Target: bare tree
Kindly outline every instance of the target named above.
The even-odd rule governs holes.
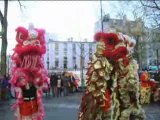
[[[122,21],[123,19],[123,23],[120,27],[119,24],[116,28],[117,31],[121,32],[130,36],[134,37],[135,41],[136,39],[136,44],[133,57],[136,58],[139,64],[141,70],[142,62],[142,52],[141,39],[144,35],[144,23],[143,21],[145,20],[143,12],[139,13],[139,11],[143,8],[141,8],[140,4],[137,4],[140,2],[134,1],[119,1],[116,8],[117,14],[117,18],[121,19]],[[133,20],[128,20],[126,15],[129,13],[131,15]]]
[[[137,43],[135,49],[134,56],[138,61],[139,64],[143,66],[144,61],[146,61],[147,54],[146,45],[148,42],[147,38],[149,37],[149,33],[148,35],[147,32],[149,30],[150,32],[151,28],[157,28],[153,31],[156,31],[160,29],[160,1],[153,0],[149,0],[143,1],[145,0],[142,0],[138,1],[119,1],[118,4],[113,4],[115,5],[113,11],[115,11],[117,14],[116,18],[122,19],[123,17],[124,16],[129,14],[127,13],[129,13],[133,20],[128,21],[127,19],[124,27],[118,26],[117,31],[119,31],[134,37]],[[152,40],[156,40],[157,43],[159,41],[159,37],[152,38]],[[135,23],[134,25],[130,23]],[[148,29],[146,28],[150,28]]]
[[[160,28],[160,1],[158,0],[148,0],[144,1],[140,0],[140,2],[144,9],[145,14],[146,12],[146,17],[147,17],[150,22],[151,20],[151,23],[149,23],[153,26],[152,27],[156,28]]]
[[[1,67],[0,65],[1,70],[1,74],[4,75],[6,74],[6,60],[7,46],[8,45],[7,38],[7,27],[8,25],[7,20],[8,6],[8,0],[4,0],[4,10],[3,14],[1,9],[0,12],[0,20],[2,29],[1,36],[2,41],[1,54]]]
[[[0,10],[0,19],[2,31],[0,32],[0,36],[2,40],[1,55],[0,71],[0,74],[5,75],[7,71],[7,58],[6,60],[7,56],[7,45],[8,47],[7,34],[8,22],[7,18],[8,12],[8,4],[9,0],[3,0],[4,2],[4,8],[3,13],[1,9]],[[22,7],[25,7],[21,4],[20,0],[17,0],[20,6],[21,11],[22,11]]]

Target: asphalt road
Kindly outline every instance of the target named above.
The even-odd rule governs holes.
[[[81,94],[76,94],[78,93],[65,97],[56,98],[50,97],[45,97],[43,98],[45,111],[46,112],[46,116],[45,120],[77,120],[78,110],[81,98]],[[0,120],[14,120],[13,114],[13,110],[11,110],[11,106],[15,101],[16,100],[11,100],[9,101],[1,101],[0,104]],[[143,108],[145,109],[146,115],[147,116],[146,120],[160,120],[160,103],[152,103],[148,105],[144,105]]]

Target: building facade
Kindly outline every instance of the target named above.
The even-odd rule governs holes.
[[[67,69],[68,70],[80,70],[82,66],[84,69],[87,68],[88,62],[91,60],[96,48],[96,43],[94,42],[81,42],[69,40],[70,41],[58,41],[54,40],[54,41],[50,39],[48,43],[47,41],[47,52],[44,57],[45,66],[50,72],[55,71],[62,71]]]

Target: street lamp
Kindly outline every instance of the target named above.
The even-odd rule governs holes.
[[[103,11],[102,6],[102,0],[100,0],[100,8],[101,20],[101,30],[103,33],[103,18],[102,9]]]
[[[47,43],[47,69],[49,70],[50,63],[49,60],[50,60],[49,57],[49,45],[51,42],[50,38]]]
[[[157,47],[156,52],[157,59],[157,63],[158,71],[160,69],[159,66],[159,52]]]
[[[49,71],[49,48],[47,48],[47,68]]]
[[[9,72],[10,70],[10,55],[8,55],[8,75],[11,73]]]
[[[80,57],[81,63],[81,85],[83,89],[84,86],[84,76],[83,78],[84,74],[84,70],[83,72],[84,66],[84,44],[82,42],[80,48],[81,46],[80,50],[81,48],[81,56],[80,54],[81,59]]]

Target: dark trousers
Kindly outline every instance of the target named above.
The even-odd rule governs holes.
[[[56,88],[58,89],[58,97],[61,96],[61,87]]]
[[[69,94],[69,87],[64,87],[64,96],[68,96]]]
[[[57,97],[58,95],[58,90],[57,86],[52,86],[52,93],[53,97]]]

